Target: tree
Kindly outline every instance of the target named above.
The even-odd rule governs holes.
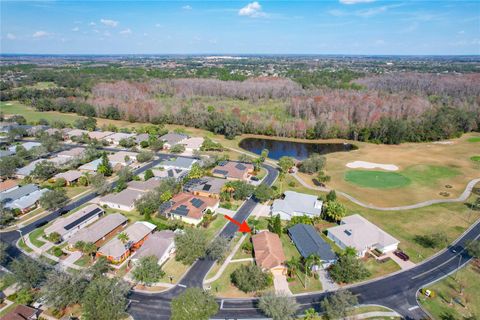
[[[312,155],[303,161],[302,162],[299,171],[306,173],[311,174],[321,171],[325,166],[326,162],[326,158],[317,154],[312,154]]]
[[[46,267],[40,262],[27,257],[23,257],[18,259],[13,260],[10,266],[10,269],[14,275],[17,282],[23,287],[31,289],[40,287],[45,279],[46,275]]]
[[[158,259],[154,256],[147,256],[141,258],[137,267],[132,271],[133,277],[136,281],[143,283],[147,285],[151,285],[153,283],[159,282],[161,278],[165,275],[165,273],[158,264]]]
[[[293,158],[285,156],[283,156],[279,159],[278,163],[281,172],[284,176],[287,172],[288,174],[289,169],[293,167],[295,164],[295,162]]]
[[[324,299],[321,303],[322,308],[325,312],[325,317],[330,320],[347,318],[352,310],[358,303],[357,297],[347,290],[340,290],[329,296]]]
[[[89,118],[80,118],[76,119],[74,123],[74,127],[78,129],[85,130],[94,131],[96,128],[97,121],[96,119],[92,117],[87,117]]]
[[[209,244],[206,250],[206,253],[209,258],[213,260],[217,260],[222,261],[225,257],[225,256],[230,249],[230,242],[228,238],[220,236],[218,236]]]
[[[177,144],[175,145],[170,148],[170,152],[172,153],[179,154],[185,152],[186,149],[184,145],[180,144]]]
[[[327,195],[326,197],[326,201],[336,201],[337,198],[335,190],[331,190]]]
[[[246,293],[251,292],[262,290],[268,287],[271,283],[271,278],[269,274],[262,271],[260,267],[254,264],[247,265],[242,265],[239,267],[230,275],[231,281],[237,288]]]
[[[346,210],[344,206],[340,203],[336,201],[328,201],[324,204],[323,209],[323,215],[324,219],[332,221],[340,221],[346,214]]]
[[[9,209],[4,207],[3,204],[0,203],[0,227],[4,227],[9,225],[15,220],[15,216],[12,210]]]
[[[282,232],[282,228],[280,216],[279,214],[278,214],[273,217],[271,217],[269,221],[268,226],[269,231],[275,233],[279,236],[281,236]]]
[[[47,304],[57,309],[61,310],[70,305],[79,303],[88,284],[88,281],[80,276],[57,271],[51,271],[47,276],[46,280],[41,289],[41,295],[45,300]]]
[[[238,159],[239,162],[248,163],[252,163],[253,161],[253,159],[248,155],[243,153],[241,154],[240,155]]]
[[[48,235],[48,240],[52,242],[53,243],[59,243],[61,240],[61,235],[57,232],[53,232]]]
[[[324,171],[319,171],[317,176],[317,180],[320,182],[325,183],[329,182],[331,179],[331,177],[327,175],[326,175]]]
[[[330,271],[330,275],[332,279],[339,283],[349,283],[357,281],[362,280],[370,276],[370,271],[367,269],[362,261],[353,256],[347,255],[341,255],[337,260],[335,264],[331,266]]]
[[[447,235],[443,232],[437,232],[427,235],[418,235],[414,237],[414,241],[426,248],[440,248],[445,247],[448,243],[448,239]]]
[[[172,300],[171,308],[172,316],[172,320],[207,320],[218,312],[218,305],[215,300],[215,298],[208,293],[198,288],[187,288],[184,292]]]
[[[117,238],[124,244],[125,244],[130,240],[128,235],[124,232],[120,232],[122,233],[118,234]]]
[[[2,157],[0,160],[0,175],[3,179],[7,179],[13,177],[15,174],[18,163],[18,158],[16,157],[8,156],[6,157]]]
[[[296,319],[295,315],[299,307],[294,298],[283,293],[277,294],[274,292],[269,291],[260,297],[259,301],[258,306],[266,316],[270,317],[274,320],[287,320]]]
[[[103,320],[120,319],[125,316],[125,310],[127,306],[127,295],[130,289],[128,284],[119,278],[98,277],[91,281],[86,289],[82,299],[82,318],[89,320]]]
[[[65,178],[60,178],[56,179],[52,186],[55,189],[57,189],[65,187],[67,183]]]
[[[204,230],[187,228],[182,234],[178,234],[175,236],[176,256],[176,260],[181,262],[186,265],[192,264],[195,260],[205,255],[207,244],[207,238]]]
[[[58,172],[57,168],[53,162],[48,161],[44,160],[39,163],[37,163],[34,169],[31,173],[31,176],[36,179],[45,180],[49,179],[53,176]]]
[[[251,185],[244,181],[237,180],[235,181],[228,181],[224,186],[225,188],[229,188],[230,194],[233,194],[233,198],[236,200],[244,200],[250,196],[254,191],[254,186]]]
[[[136,145],[136,143],[135,139],[131,138],[125,139],[126,138],[119,140],[119,145],[124,148],[131,148]]]
[[[94,243],[90,242],[79,241],[74,244],[74,248],[81,251],[82,252],[86,255],[91,257],[93,260],[93,255],[96,253],[97,249],[96,245]]]
[[[267,185],[262,183],[256,188],[253,194],[257,200],[258,200],[261,202],[266,202],[266,201],[271,199],[274,195],[274,191],[271,187]]]
[[[100,173],[98,173],[92,177],[91,180],[91,184],[96,192],[101,195],[102,195],[108,192],[110,188],[104,175]]]
[[[113,170],[108,158],[107,154],[104,152],[101,159],[101,163],[98,165],[97,172],[102,174],[107,177],[112,175],[113,174]]]
[[[137,156],[136,158],[138,162],[142,163],[147,162],[152,160],[154,156],[153,152],[147,151],[141,151]]]
[[[320,315],[316,312],[314,308],[310,308],[306,310],[305,313],[304,318],[303,316],[302,320],[320,320],[322,319]]]
[[[0,240],[0,264],[3,264],[7,259],[8,255],[7,250],[8,246],[5,242],[1,242]]]
[[[466,242],[466,249],[469,255],[476,259],[480,258],[480,240],[476,239],[478,240],[471,240]]]
[[[106,257],[102,256],[97,259],[97,260],[95,264],[90,267],[88,271],[93,276],[91,277],[96,278],[100,277],[110,270],[110,264]]]
[[[204,176],[205,175],[205,171],[198,163],[194,163],[191,168],[190,172],[188,174],[187,178],[190,179],[198,179]]]
[[[156,152],[162,150],[164,146],[164,141],[156,139],[150,142],[150,149]]]
[[[294,278],[296,277],[297,271],[301,267],[301,263],[298,257],[292,256],[291,259],[286,262],[286,265],[288,269],[288,273],[289,277]]]
[[[140,198],[135,201],[134,203],[136,210],[148,220],[151,216],[153,213],[157,211],[161,203],[160,199],[159,198],[159,194],[155,191],[150,191],[145,194]]]
[[[152,170],[151,169],[147,169],[144,174],[144,179],[145,181],[149,180],[149,179],[154,177],[154,174]]]
[[[50,190],[42,194],[39,200],[40,205],[45,209],[48,210],[55,210],[61,207],[66,203],[67,203],[69,199],[64,189],[56,189],[54,190]]]

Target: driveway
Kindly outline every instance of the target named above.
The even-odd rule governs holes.
[[[292,295],[292,293],[289,288],[287,280],[285,275],[284,275],[282,270],[272,270],[272,272],[274,279],[274,285],[275,291],[276,293],[280,293],[282,292],[290,296]]]
[[[393,260],[399,265],[402,270],[404,270],[412,268],[416,266],[416,264],[409,260],[407,261],[405,261],[396,256],[393,252],[389,252],[385,254]]]
[[[252,214],[252,216],[257,217],[269,217],[270,213],[270,206],[268,205],[259,204],[253,209]]]

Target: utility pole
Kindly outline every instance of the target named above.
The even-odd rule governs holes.
[[[455,272],[454,280],[457,281],[458,270],[459,270],[462,258],[461,254],[459,254],[459,260],[457,268]]]

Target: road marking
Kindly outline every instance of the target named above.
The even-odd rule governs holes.
[[[180,287],[186,288],[187,286],[182,284],[178,284],[179,288]]]
[[[223,305],[224,301],[223,299],[221,300],[220,309],[223,309]]]
[[[414,306],[407,309],[410,311],[411,311],[415,310],[419,308],[419,306]]]

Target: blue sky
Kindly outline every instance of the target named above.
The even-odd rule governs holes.
[[[157,54],[166,53],[193,54],[198,53],[309,54],[480,54],[480,1],[423,1],[407,0],[401,1],[369,0],[293,1],[126,1],[0,1],[1,9],[1,53],[110,54],[133,53]]]

